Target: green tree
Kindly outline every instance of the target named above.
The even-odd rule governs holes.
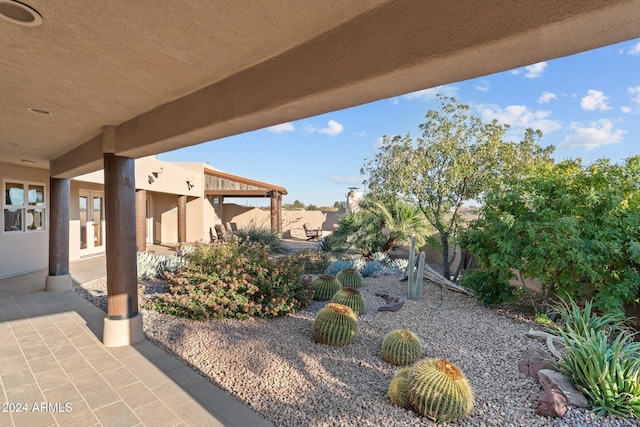
[[[490,123],[483,123],[481,119],[469,114],[469,106],[457,103],[454,98],[438,95],[440,109],[427,111],[425,122],[420,125],[423,136],[415,141],[409,136],[383,137],[382,144],[374,159],[367,162],[361,171],[369,191],[383,198],[399,198],[418,207],[429,222],[438,232],[443,261],[442,270],[445,277],[449,278],[451,262],[455,259],[459,230],[464,220],[460,214],[460,209],[464,202],[472,199],[481,201],[486,191],[499,184],[503,176],[523,176],[532,164],[549,159],[554,147],[543,149],[536,143],[542,132],[528,129],[520,143],[503,142],[504,135],[509,126],[500,124],[495,120]],[[455,250],[450,251],[451,244]]]
[[[468,276],[471,281],[477,273],[513,277],[512,271],[520,271],[519,279],[536,278],[542,282],[546,310],[550,298],[556,294],[568,294],[576,300],[593,296],[595,305],[598,309],[621,313],[624,302],[630,302],[637,298],[640,281],[640,156],[628,158],[622,164],[612,164],[605,158],[583,167],[580,159],[538,166],[525,178],[504,180],[503,187],[487,194],[484,217],[472,223],[462,242],[479,261],[483,272],[471,272]]]
[[[387,253],[398,245],[409,243],[412,235],[416,235],[419,244],[424,244],[426,234],[431,228],[418,208],[398,200],[376,200],[372,195],[367,195],[359,203],[360,210],[338,218],[339,228],[333,235],[333,243],[345,248],[351,246],[364,256],[369,256],[377,251]]]

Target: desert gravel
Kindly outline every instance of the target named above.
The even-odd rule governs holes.
[[[526,337],[525,333],[537,324],[504,311],[488,309],[466,295],[446,290],[441,301],[439,287],[428,285],[420,301],[407,301],[399,312],[385,312],[376,310],[386,302],[374,293],[383,292],[406,300],[406,282],[401,282],[396,275],[378,278],[367,278],[361,291],[367,303],[367,311],[359,317],[359,335],[355,341],[345,347],[333,347],[315,343],[312,334],[312,323],[315,315],[326,303],[314,302],[303,311],[276,319],[229,320],[205,322],[183,319],[142,309],[147,338],[250,406],[277,426],[430,426],[435,424],[413,412],[393,406],[387,397],[387,388],[393,376],[400,368],[382,360],[381,346],[384,336],[393,329],[405,328],[412,331],[421,339],[426,357],[446,358],[459,366],[469,380],[475,396],[475,405],[469,417],[460,422],[439,424],[462,426],[556,426],[561,427],[596,426],[637,426],[636,420],[623,420],[606,417],[596,418],[592,412],[572,407],[562,419],[545,418],[536,414],[537,399],[542,389],[536,381],[519,373],[518,364],[527,348],[545,349],[543,342]],[[86,284],[77,291],[105,310],[105,279]],[[164,288],[161,282],[152,282],[141,286],[140,293],[145,300]]]

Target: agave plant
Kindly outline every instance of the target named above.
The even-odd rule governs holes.
[[[634,334],[624,328],[621,316],[613,314],[606,314],[599,316],[593,313],[591,301],[587,302],[583,310],[572,300],[567,301],[562,300],[553,307],[561,316],[560,323],[553,328],[552,332],[563,338],[566,351],[558,367],[588,398],[593,409],[601,415],[607,413],[615,416],[640,418],[640,342],[633,342]]]

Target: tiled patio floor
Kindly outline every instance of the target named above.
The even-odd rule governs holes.
[[[100,341],[105,313],[72,291],[53,293],[43,292],[46,271],[0,280],[0,403],[0,426],[154,426],[239,426],[246,427],[272,425],[246,406],[193,371],[184,364],[147,341],[125,347],[105,348]],[[74,282],[83,283],[102,271],[105,256],[89,259],[73,263],[71,267]]]

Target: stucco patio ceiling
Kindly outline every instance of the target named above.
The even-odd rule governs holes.
[[[0,161],[22,164],[23,159],[38,167],[50,168],[52,176],[69,177],[102,168],[102,151],[133,157],[144,156],[387,97],[509,69],[606,45],[640,36],[640,0],[486,0],[478,3],[466,0],[323,0],[189,0],[176,2],[103,0],[84,4],[58,0],[24,0],[43,18],[40,26],[21,26],[0,18]],[[29,108],[43,109],[53,114],[32,113]]]

